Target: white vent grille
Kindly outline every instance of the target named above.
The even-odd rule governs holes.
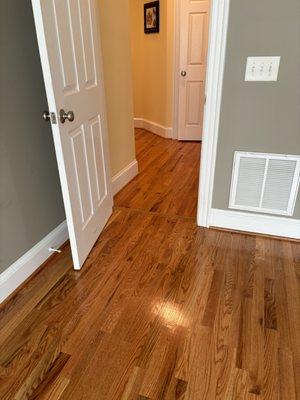
[[[295,204],[299,185],[300,165],[300,156],[291,156],[271,154],[240,152],[235,152],[229,206],[229,208],[275,214],[292,216],[294,211]]]

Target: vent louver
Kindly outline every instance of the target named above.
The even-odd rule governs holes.
[[[300,163],[300,156],[291,156],[272,154],[235,152],[230,195],[229,208],[243,210],[282,215],[293,215],[299,185]]]

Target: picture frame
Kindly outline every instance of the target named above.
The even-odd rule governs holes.
[[[160,29],[160,2],[158,1],[154,1],[144,4],[144,33],[147,34],[159,33]]]

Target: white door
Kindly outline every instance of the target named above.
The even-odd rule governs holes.
[[[198,141],[202,139],[203,120],[205,100],[205,82],[208,40],[209,16],[210,2],[205,0],[181,0],[180,15],[180,48],[179,95],[178,120],[178,140],[194,140]]]
[[[36,28],[43,71],[54,139],[56,153],[65,208],[74,265],[75,270],[81,268],[112,212],[111,178],[109,170],[108,147],[102,66],[95,0],[32,0]],[[64,123],[60,120],[60,110],[64,110],[66,114],[70,111],[74,113],[74,122],[71,113]]]

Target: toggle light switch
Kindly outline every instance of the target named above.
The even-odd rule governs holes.
[[[280,61],[280,56],[274,57],[248,57],[247,60],[245,79],[245,81],[277,81],[279,69]]]

